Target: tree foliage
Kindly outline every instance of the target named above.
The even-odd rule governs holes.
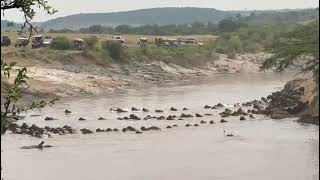
[[[289,31],[294,28],[294,25],[270,25],[266,26],[256,26],[242,27],[233,32],[226,32],[221,34],[214,44],[217,53],[227,54],[234,53],[255,53],[260,51],[265,50],[265,47],[269,47],[276,39],[278,35]]]
[[[302,25],[298,27],[292,31],[280,35],[276,39],[268,48],[274,55],[263,63],[261,69],[266,69],[275,67],[277,71],[282,71],[291,66],[299,67],[303,73],[312,72],[317,79],[319,75],[319,21],[316,21],[306,25]]]
[[[120,60],[122,55],[123,55],[123,49],[121,43],[117,42],[119,41],[108,40],[103,42],[102,42],[101,46],[103,47],[101,48],[109,52],[110,56],[115,60]]]
[[[16,63],[7,63],[1,58],[1,78],[2,82],[7,82],[8,86],[5,93],[1,94],[3,101],[1,101],[1,135],[5,133],[10,122],[9,115],[15,115],[20,112],[25,111],[36,108],[41,108],[48,104],[53,104],[56,99],[53,100],[48,103],[46,101],[34,102],[29,105],[25,106],[19,107],[19,102],[23,96],[24,90],[28,87],[27,80],[28,78],[27,73],[27,69],[24,67],[20,68],[16,67]],[[30,35],[36,28],[31,24],[31,20],[33,19],[36,14],[34,7],[42,8],[46,13],[51,14],[55,14],[56,10],[49,6],[46,0],[1,0],[1,12],[4,16],[6,11],[12,9],[16,9],[20,10],[23,14],[25,21],[21,29],[20,33],[26,28],[28,28]],[[11,74],[16,71],[16,76],[10,84]]]
[[[231,32],[236,30],[237,29],[237,25],[235,21],[231,19],[223,19],[225,20],[221,20],[218,25],[220,32]]]
[[[24,91],[28,86],[27,81],[29,78],[27,75],[27,69],[24,67],[20,68],[16,67],[16,63],[7,63],[1,60],[1,77],[2,81],[7,81],[8,83],[11,76],[14,72],[16,75],[12,83],[7,88],[5,93],[0,95],[3,97],[3,101],[1,105],[1,136],[5,133],[10,123],[10,116],[18,114],[24,111],[28,111],[29,110],[42,108],[47,105],[53,105],[57,99],[54,99],[49,102],[42,100],[37,102],[35,101],[28,105],[24,106],[17,105],[23,96]]]
[[[275,67],[277,71],[282,72],[288,67],[292,66],[300,68],[302,73],[312,73],[314,78],[315,85],[314,92],[314,96],[311,102],[315,109],[319,109],[319,21],[314,21],[309,24],[297,27],[297,28],[290,32],[280,35],[275,42],[271,44],[269,48],[274,55],[270,58],[266,60],[263,64],[261,68],[262,70],[271,68]]]
[[[90,49],[93,49],[97,44],[99,40],[98,39],[96,36],[92,36],[90,37],[84,38],[85,44],[86,42],[86,47]]]
[[[72,44],[70,40],[64,36],[59,36],[55,38],[54,38],[50,46],[50,48],[58,50],[68,50],[72,48]]]
[[[94,25],[86,28],[82,28],[78,30],[73,31],[69,29],[59,30],[55,30],[51,29],[50,32],[62,33],[75,32],[85,33],[110,34],[132,34],[155,35],[182,35],[205,34],[217,34],[227,32],[231,32],[236,30],[242,27],[249,27],[246,23],[241,21],[230,19],[223,19],[218,25],[210,22],[205,23],[197,21],[191,23],[164,25],[150,24],[138,26],[123,25],[119,25],[115,27],[110,27],[99,25]]]
[[[27,27],[31,35],[33,31],[37,31],[36,26],[35,28],[31,22],[32,18],[33,19],[36,14],[35,7],[42,9],[48,14],[51,15],[57,12],[58,11],[47,4],[49,3],[45,0],[1,0],[1,12],[4,16],[5,15],[5,11],[12,9],[16,9],[20,10],[23,14],[24,18],[24,22],[21,28],[20,33],[22,33]]]
[[[216,24],[210,23],[194,22],[189,24],[183,24],[175,25],[177,24],[169,25],[162,25],[152,24],[137,26],[123,25],[119,25],[115,27],[111,27],[99,25],[94,25],[86,28],[82,28],[79,30],[75,30],[73,31],[69,29],[55,30],[51,29],[50,32],[57,33],[84,33],[107,34],[132,34],[155,35],[181,35],[204,34],[214,34],[218,33],[218,29]]]

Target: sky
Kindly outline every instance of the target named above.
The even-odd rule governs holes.
[[[48,0],[50,6],[51,6],[58,10],[58,13],[51,16],[47,15],[41,11],[36,11],[38,12],[34,20],[36,22],[44,21],[55,18],[74,14],[83,13],[102,13],[109,12],[126,11],[130,10],[150,8],[161,7],[195,7],[214,8],[220,10],[258,10],[281,9],[311,8],[318,7],[320,2],[317,0],[88,0]],[[5,12],[5,16],[3,16],[1,11],[1,20],[10,20],[18,22],[22,22],[23,21],[21,12],[14,10],[9,10]]]

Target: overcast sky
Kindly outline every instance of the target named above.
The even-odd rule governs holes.
[[[284,9],[288,8],[292,9],[299,8],[310,8],[319,6],[319,0],[88,0],[49,0],[49,5],[60,11],[53,16],[49,16],[43,13],[38,13],[34,20],[35,21],[43,21],[54,18],[73,14],[84,13],[110,12],[123,11],[138,9],[150,8],[159,7],[198,7],[213,8],[221,10],[254,10],[277,9]],[[7,10],[4,17],[1,15],[2,19],[17,21],[22,21],[21,13],[15,10]]]

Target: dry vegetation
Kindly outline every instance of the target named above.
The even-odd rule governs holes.
[[[166,37],[170,39],[173,39],[179,37],[191,37],[195,38],[200,42],[207,43],[216,39],[216,36],[210,35],[198,35],[178,36],[165,36],[145,35],[124,35],[122,36],[126,39],[126,43],[129,45],[133,45],[137,44],[138,40],[142,37],[148,38],[148,40],[152,43],[154,43],[154,39],[157,37]],[[94,36],[98,37],[99,41],[103,41],[111,39],[113,35],[111,34],[89,34],[63,33],[42,33],[45,35],[50,36],[53,38],[59,36],[64,36],[70,39],[77,38],[84,38],[92,36]],[[13,44],[18,36],[17,32],[2,32],[2,35],[7,36],[11,39],[11,40]]]
[[[162,61],[168,63],[172,63],[187,67],[204,65],[208,61],[211,59],[212,47],[216,38],[215,36],[207,35],[196,35],[192,36],[200,42],[202,42],[206,45],[202,47],[197,46],[183,47],[158,47],[154,45],[150,45],[147,49],[139,47],[137,43],[141,37],[145,37],[149,39],[150,43],[154,43],[155,36],[123,35],[126,40],[126,44],[129,48],[121,50],[121,58],[113,58],[112,54],[101,46],[105,41],[110,39],[114,35],[106,34],[86,34],[64,33],[49,33],[43,34],[54,38],[60,36],[64,36],[69,39],[78,38],[86,38],[92,36],[97,36],[99,41],[93,48],[89,48],[83,51],[67,50],[56,50],[48,48],[31,49],[31,42],[28,47],[18,48],[14,48],[15,40],[19,35],[15,32],[6,32],[2,34],[11,38],[11,45],[8,47],[3,47],[1,56],[9,61],[16,61],[25,66],[36,65],[34,64],[43,65],[50,64],[52,65],[58,62],[64,64],[79,64],[78,59],[86,59],[88,62],[106,65],[110,63],[127,63],[136,61],[143,62]],[[167,38],[188,37],[190,36],[166,36]]]

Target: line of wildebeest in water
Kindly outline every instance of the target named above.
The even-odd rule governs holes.
[[[242,121],[246,120],[246,115],[251,119],[255,119],[254,114],[257,114],[269,116],[274,119],[279,119],[302,112],[306,109],[308,102],[301,102],[301,97],[304,93],[304,88],[294,89],[285,89],[273,93],[266,98],[262,97],[261,100],[255,100],[240,104],[241,103],[234,104],[234,107],[239,107],[236,111],[232,111],[222,104],[220,103],[213,106],[205,105],[203,109],[219,109],[226,108],[221,112],[219,114],[221,118],[220,123],[227,123],[226,118],[232,116],[240,116],[239,120]],[[53,128],[46,126],[43,128],[39,127],[34,124],[29,126],[25,123],[20,125],[11,120],[8,129],[15,134],[27,134],[35,137],[42,138],[46,135],[51,138],[51,134],[60,135],[71,134],[78,133],[75,129],[67,125],[60,127]],[[103,129],[99,128],[95,130],[98,133],[120,132],[118,131],[127,132],[134,132],[137,134],[142,134],[147,131],[161,131],[162,129],[156,126],[147,127],[143,126],[138,129],[131,126],[128,126],[122,129],[112,128]],[[212,116],[213,114],[203,114],[196,113],[195,115],[191,114],[183,113],[179,116],[173,115],[169,115],[166,117],[162,115],[158,116],[152,116],[148,115],[143,118],[145,120],[151,120],[151,119],[172,121],[175,120],[180,120],[205,117],[204,116]],[[214,119],[208,122],[201,120],[199,124],[194,124],[188,123],[182,126],[185,127],[196,127],[205,124],[215,125]],[[131,120],[136,121],[143,120],[138,116],[132,113],[130,116],[120,117],[117,120]],[[29,149],[36,148],[41,149],[45,147],[54,147],[49,145],[44,145],[44,140],[39,145],[21,147],[24,149]],[[130,113],[127,110],[119,108],[111,108],[110,111],[113,111],[119,114],[126,113]],[[132,112],[152,112],[145,108],[141,109],[133,107],[131,109]],[[92,134],[94,131],[84,128],[79,131],[83,134]],[[166,126],[166,129],[171,129],[179,126],[175,124]],[[154,110],[158,115],[165,112],[162,110]],[[178,111],[178,109],[172,107],[169,111],[173,112]],[[233,134],[225,134],[225,130],[223,130],[225,136],[229,137],[233,137]],[[69,110],[65,110],[66,115],[73,113]],[[9,117],[13,120],[19,120],[19,117]],[[56,119],[50,117],[44,119],[48,121]],[[85,118],[80,117],[78,121],[85,121]],[[244,111],[240,106],[246,107],[248,111]],[[182,108],[183,112],[187,112],[188,108]],[[107,120],[101,117],[97,120]]]
[[[226,108],[221,112],[219,114],[221,118],[220,123],[227,123],[226,118],[232,116],[240,116],[239,120],[242,121],[246,120],[248,118],[255,119],[254,114],[265,114],[266,106],[265,106],[269,101],[265,98],[261,98],[261,100],[255,100],[240,104],[241,103],[234,104],[234,107],[239,107],[235,112],[231,110],[221,103],[219,103],[213,106],[207,105],[204,106],[204,109],[219,109]],[[34,124],[30,126],[28,124],[24,123],[21,125],[13,122],[9,124],[8,130],[9,130],[14,134],[25,134],[29,135],[33,137],[42,138],[46,136],[48,137],[52,137],[52,135],[62,135],[73,134],[77,133],[77,130],[70,126],[66,125],[62,127],[52,127],[46,126],[43,128],[38,126]],[[134,114],[130,114],[129,116],[119,117],[118,116],[117,120],[128,121],[151,120],[163,120],[172,121],[176,120],[181,121],[187,119],[196,118],[200,118],[206,116],[210,116],[214,115],[209,113],[203,114],[197,113],[195,114],[181,113],[181,116],[173,115],[163,116],[165,115],[155,116],[147,115],[146,117],[142,118]],[[104,129],[100,128],[96,129],[95,132],[99,133],[106,132],[133,132],[137,134],[143,134],[143,132],[152,131],[158,131],[163,130],[157,126],[152,126],[148,127],[142,126],[139,128],[135,128],[131,126],[128,126],[121,129],[115,128],[110,128]],[[207,124],[214,125],[216,121],[212,120],[208,121],[201,120],[200,122],[195,124],[187,123],[182,126],[187,127],[197,127],[203,124]],[[122,114],[129,113],[129,111],[124,109],[118,108],[110,108],[110,111],[118,113],[119,115]],[[151,111],[145,108],[139,109],[135,107],[131,107],[131,112],[144,112],[146,113]],[[79,129],[82,134],[90,134],[94,133],[94,131],[86,128]],[[170,129],[180,126],[177,124],[165,126],[165,129]],[[59,120],[52,117],[46,117],[44,120],[48,121]],[[157,109],[153,111],[158,114],[164,113],[164,110]],[[251,107],[253,108],[246,111],[241,108],[240,105],[247,107]],[[171,107],[169,112],[176,112],[179,110],[177,108]],[[66,109],[64,114],[68,115],[72,114],[71,110]],[[81,121],[85,121],[87,119],[81,117],[77,120]],[[102,117],[99,117],[98,120],[108,120]],[[182,111],[187,112],[188,110],[187,108],[183,108]]]

